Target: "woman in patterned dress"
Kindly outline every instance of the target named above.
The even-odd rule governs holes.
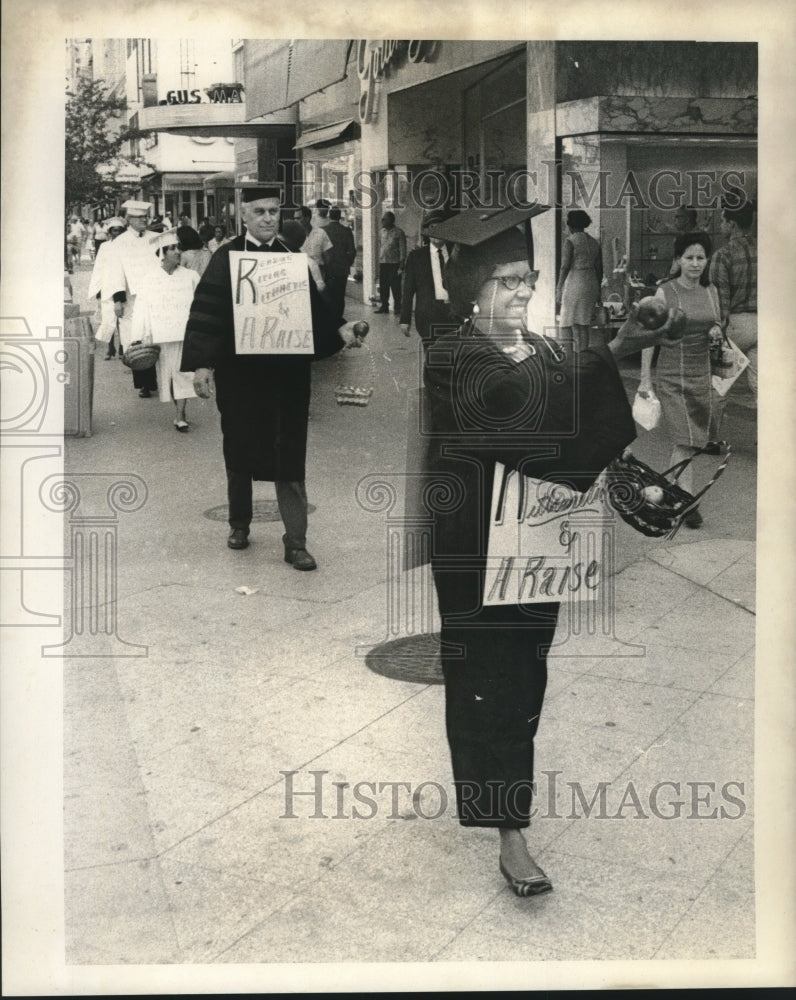
[[[652,364],[653,349],[642,351],[640,393],[656,393],[661,402],[663,422],[672,443],[670,466],[690,457],[708,443],[712,416],[712,391],[709,351],[711,332],[720,319],[718,298],[715,287],[709,284],[707,267],[712,249],[711,239],[704,233],[684,233],[677,237],[674,248],[679,271],[672,278],[659,286],[656,295],[670,308],[681,308],[687,316],[686,334],[680,341],[660,351],[655,371],[655,389],[653,389]],[[704,523],[699,508],[695,508],[683,519],[689,528],[698,528]],[[688,492],[693,492],[693,470],[688,466],[679,479],[679,485]]]

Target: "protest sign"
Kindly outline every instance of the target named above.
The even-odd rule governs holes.
[[[244,251],[229,252],[233,297],[232,295],[236,351],[237,355],[312,354],[314,350],[307,260],[305,254],[273,253],[248,253]]]
[[[580,493],[565,486],[527,477],[496,462],[491,509],[483,604],[490,605],[585,601],[594,602],[600,600],[609,560],[607,518],[604,502],[605,489],[600,480],[586,493]]]

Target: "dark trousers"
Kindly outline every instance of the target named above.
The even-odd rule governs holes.
[[[307,497],[304,481],[275,481],[275,488],[278,507],[285,529],[284,543],[291,548],[305,548],[308,521],[307,514]],[[243,529],[248,533],[252,519],[253,501],[252,479],[250,475],[227,470],[228,502],[229,509],[228,522],[231,529]]]
[[[379,268],[379,290],[382,309],[388,309],[390,292],[392,292],[395,313],[400,311],[402,298],[402,282],[398,263],[380,263]]]
[[[325,277],[326,287],[329,296],[340,315],[344,313],[348,274],[332,274],[327,272]]]
[[[534,740],[539,722],[547,680],[546,654],[555,634],[558,604],[528,606],[480,607],[472,603],[473,589],[449,573],[434,573],[442,617],[441,654],[446,696],[446,726],[456,790],[458,815],[461,825],[520,829],[529,826],[532,803]],[[455,621],[459,611],[474,608],[465,621]]]
[[[133,380],[134,388],[139,389],[148,389],[153,392],[157,391],[157,385],[156,368],[153,366],[143,370],[133,370]]]

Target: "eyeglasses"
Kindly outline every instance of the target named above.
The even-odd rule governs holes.
[[[530,271],[523,276],[513,275],[508,275],[492,277],[490,280],[500,282],[508,291],[513,291],[517,290],[520,284],[524,283],[530,290],[534,290],[539,276],[539,271]]]

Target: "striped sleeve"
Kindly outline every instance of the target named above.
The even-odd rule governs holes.
[[[215,368],[234,357],[234,324],[232,311],[231,288],[228,253],[221,249],[214,254],[196,288],[191,306],[184,339],[181,367],[181,371],[194,371],[200,368]]]

